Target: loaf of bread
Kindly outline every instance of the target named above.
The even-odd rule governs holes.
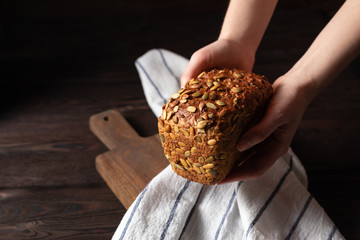
[[[233,166],[239,159],[239,153],[236,147],[237,141],[243,132],[261,118],[272,93],[272,87],[268,80],[263,76],[248,72],[235,69],[214,69],[207,72],[203,72],[186,83],[185,87],[173,94],[167,104],[163,106],[162,114],[158,119],[158,125],[160,138],[166,157],[177,174],[189,180],[209,185],[216,184],[225,178]]]

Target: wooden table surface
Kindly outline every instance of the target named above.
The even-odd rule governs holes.
[[[97,155],[108,149],[89,131],[88,120],[91,115],[113,108],[118,108],[143,137],[156,133],[156,119],[147,105],[134,64],[136,58],[152,48],[165,48],[188,57],[197,49],[215,40],[219,32],[228,1],[189,1],[140,0],[106,1],[95,0],[49,1],[2,0],[0,7],[0,239],[110,239],[125,212],[124,208],[109,189],[96,171],[94,161]],[[292,143],[292,147],[304,164],[308,174],[310,191],[347,239],[360,239],[360,135],[360,61],[357,60],[317,97],[308,109]],[[274,80],[294,64],[343,1],[287,1],[280,2],[259,49],[254,71],[265,75]]]

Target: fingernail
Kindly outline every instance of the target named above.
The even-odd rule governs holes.
[[[246,140],[244,144],[244,142],[238,144],[237,147],[238,151],[242,152],[250,148],[250,143],[247,141]]]

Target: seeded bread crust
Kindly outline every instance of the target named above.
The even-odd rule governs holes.
[[[197,78],[192,79],[186,83],[185,87],[172,95],[167,104],[163,106],[162,114],[158,119],[159,134],[166,158],[168,159],[174,171],[179,175],[189,180],[209,185],[215,184],[223,180],[230,171],[235,162],[239,160],[239,153],[236,148],[236,143],[240,136],[256,119],[260,119],[272,94],[272,87],[268,80],[263,76],[248,72],[235,69],[213,69],[213,70],[199,74]]]

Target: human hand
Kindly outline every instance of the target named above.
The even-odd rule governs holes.
[[[226,179],[222,183],[250,179],[259,177],[275,163],[275,161],[287,151],[305,110],[313,97],[303,86],[299,85],[299,81],[295,81],[286,77],[281,77],[275,81],[273,85],[274,93],[267,107],[266,113],[261,121],[255,126],[246,131],[239,139],[237,147],[240,152],[245,152],[246,157],[239,166],[235,166]]]
[[[201,73],[202,71],[210,69],[216,67],[236,68],[248,71],[252,70],[255,59],[255,52],[250,50],[251,48],[246,46],[243,44],[230,40],[223,39],[219,39],[195,52],[190,59],[189,63],[183,74],[181,78],[181,86],[183,87],[187,81]]]

